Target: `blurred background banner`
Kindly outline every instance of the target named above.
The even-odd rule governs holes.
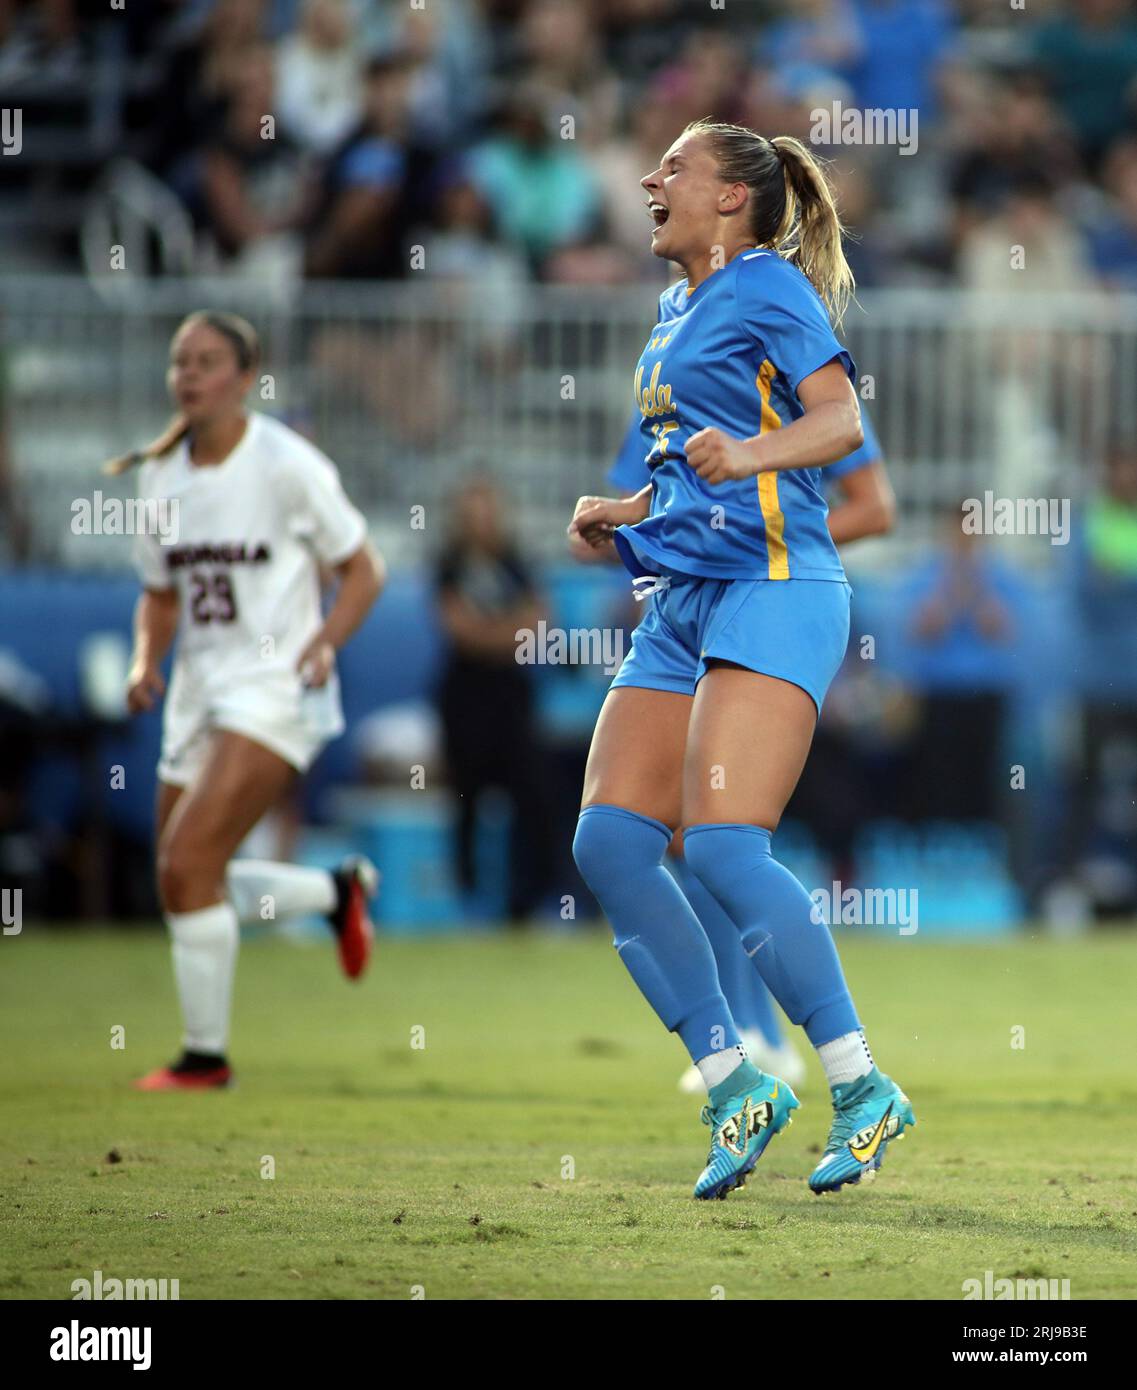
[[[191,309],[228,308],[255,322],[266,350],[252,407],[281,417],[329,453],[394,570],[389,590],[340,659],[348,730],[260,833],[303,860],[364,849],[386,875],[380,915],[392,931],[588,916],[590,901],[569,856],[585,750],[611,673],[582,633],[625,639],[637,616],[622,572],[569,560],[563,534],[577,496],[602,491],[628,422],[632,372],[668,274],[652,256],[639,181],[689,120],[709,116],[799,137],[831,162],[859,288],[843,329],[898,500],[895,530],[845,553],[855,599],[850,655],[827,703],[812,761],[782,829],[783,856],[810,888],[919,889],[919,931],[994,935],[1042,918],[1057,932],[1137,911],[1137,8],[1126,0],[1001,5],[914,0],[729,0],[722,6],[674,0],[132,0],[121,10],[93,0],[0,1],[0,882],[23,889],[28,914],[70,920],[157,919],[150,869],[157,716],[127,723],[121,693],[136,585],[121,514],[134,483],[100,475],[100,461],[151,439],[166,421],[165,360],[170,333]],[[446,595],[459,592],[491,620],[524,608],[566,641],[529,666],[504,653],[492,675],[476,671],[445,625]]]

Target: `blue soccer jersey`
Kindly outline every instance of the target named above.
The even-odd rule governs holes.
[[[634,391],[640,450],[653,484],[651,512],[642,523],[616,531],[617,549],[634,574],[657,570],[721,579],[844,579],[844,571],[827,527],[820,468],[772,472],[712,487],[699,478],[685,461],[685,441],[703,428],[714,426],[736,438],[747,438],[787,425],[805,413],[796,391],[802,380],[837,358],[855,381],[853,360],[835,337],[820,298],[803,274],[773,251],[759,250],[740,254],[691,292],[683,280],[661,295],[659,318],[635,371]]]
[[[606,476],[609,484],[625,493],[634,494],[650,483],[652,474],[645,460],[640,427],[641,415],[636,409],[624,435],[618,454]],[[822,468],[822,482],[830,493],[833,481],[868,466],[881,458],[882,451],[870,417],[862,404],[861,417],[864,438],[862,445],[844,458]]]

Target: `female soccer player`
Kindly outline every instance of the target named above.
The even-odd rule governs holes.
[[[682,858],[680,836],[675,836],[666,861],[711,943],[723,993],[751,1062],[797,1086],[805,1079],[805,1066],[790,1039],[785,1037],[764,981],[747,956],[736,927]],[[823,475],[829,509],[826,523],[835,545],[889,532],[895,516],[895,500],[879,444],[867,414],[862,409],[863,444],[850,455],[826,467]],[[625,496],[635,494],[651,481],[640,437],[640,413],[635,411],[616,459],[606,477]],[[680,1075],[679,1089],[695,1095],[705,1089],[698,1067],[691,1065]],[[573,549],[578,556],[595,554],[582,540]]]
[[[654,253],[678,262],[687,277],[661,296],[659,319],[636,369],[634,388],[651,485],[630,499],[581,498],[569,530],[600,546],[610,540],[652,603],[602,709],[590,753],[574,850],[581,872],[607,913],[622,960],[667,1028],[679,1034],[708,1087],[712,1149],[694,1188],[696,1198],[721,1197],[740,1184],[799,1103],[787,1083],[752,1066],[723,996],[707,936],[661,861],[674,829],[682,826],[686,863],[733,921],[749,954],[779,1004],[816,1047],[831,1088],[835,1114],[825,1152],[809,1180],[814,1191],[834,1190],[879,1167],[887,1143],[916,1122],[908,1098],[873,1063],[831,937],[803,887],[770,854],[770,841],[805,761],[822,699],[843,657],[848,636],[850,590],[826,524],[818,468],[846,456],[863,443],[852,361],[833,335],[825,306],[838,316],[853,282],[841,248],[839,219],[823,172],[803,145],[789,136],[770,140],[742,127],[699,121],[688,128],[646,179]]]
[[[150,709],[165,691],[160,666],[177,633],[178,643],[164,715],[157,804],[158,886],[172,945],[174,970],[185,1030],[181,1058],[135,1082],[143,1090],[222,1087],[232,1080],[226,1050],[240,921],[309,913],[326,913],[337,935],[342,968],[352,978],[364,970],[373,936],[366,905],[377,876],[365,859],[349,859],[335,872],[230,858],[253,826],[281,797],[329,739],[343,731],[334,651],[357,629],[382,587],[383,565],[367,540],[364,519],[346,497],[331,461],[285,425],[244,408],[259,357],[256,333],[246,321],[230,314],[193,313],[172,338],[168,385],[179,412],[158,441],[107,466],[114,473],[141,462],[139,495],[174,519],[176,536],[165,544],[154,534],[139,535],[136,559],[144,588],[135,611],[134,650],[126,695],[131,713]],[[335,570],[339,587],[327,618],[321,618],[320,565]]]

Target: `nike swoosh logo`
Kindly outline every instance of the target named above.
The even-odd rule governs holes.
[[[779,1093],[779,1082],[775,1082],[773,1091],[771,1093],[769,1099],[773,1100],[777,1098]]]
[[[849,1148],[854,1159],[862,1163],[871,1160],[875,1155],[883,1139],[885,1127],[893,1109],[894,1101],[888,1108],[872,1135],[868,1143],[860,1149],[850,1143]]]

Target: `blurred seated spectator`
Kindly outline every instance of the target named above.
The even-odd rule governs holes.
[[[846,80],[863,57],[864,38],[857,14],[850,0],[796,0],[795,4],[782,6],[783,12],[760,36],[756,56],[760,61],[771,64],[783,75],[795,69],[800,76],[811,74],[810,80],[815,84],[819,76],[827,74],[833,79]]]
[[[983,97],[968,109],[966,130],[950,176],[950,192],[956,204],[956,241],[988,217],[998,213],[1011,192],[1041,166],[1040,151],[1045,150],[1045,171],[1057,188],[1078,178],[1081,166],[1074,135],[1037,76],[1026,74],[984,85]]]
[[[81,74],[81,54],[76,0],[0,0],[0,84],[32,76],[43,82],[73,79]]]
[[[1082,233],[1059,207],[1053,180],[1047,172],[1040,168],[1021,172],[1012,179],[999,212],[971,227],[962,240],[958,260],[958,272],[962,287],[980,295],[1007,293],[1042,294],[1093,290],[1097,284]],[[1011,259],[1021,247],[1021,264]]]
[[[323,155],[339,145],[359,122],[362,104],[362,60],[354,43],[352,16],[346,0],[304,0],[297,30],[284,39],[276,51],[278,107],[282,129],[300,147]]]
[[[740,120],[744,112],[746,65],[746,47],[718,26],[695,29],[687,35],[678,58],[661,69],[649,84],[648,97],[667,103],[680,130],[692,121],[708,117],[718,120],[732,122]]]
[[[661,97],[646,95],[629,110],[627,121],[619,124],[591,154],[591,163],[597,182],[604,224],[612,243],[636,258],[644,279],[658,274],[658,261],[650,251],[651,222],[646,211],[647,199],[639,181],[657,167],[662,156],[681,132],[682,128],[668,104]]]
[[[465,341],[477,353],[480,365],[492,370],[520,363],[512,349],[518,342],[528,268],[521,254],[492,240],[490,210],[469,177],[463,160],[456,158],[439,170],[432,230],[424,238],[424,271],[431,281],[448,284],[448,301],[457,313],[470,313]]]
[[[230,100],[242,83],[248,50],[265,41],[264,25],[265,0],[216,0],[212,5],[188,7],[172,28],[162,81],[162,102],[159,115],[152,118],[156,143],[151,152],[153,165],[188,203],[196,206],[199,196],[199,156],[203,133],[210,133],[223,119]]]
[[[893,260],[889,249],[895,240],[878,222],[872,181],[867,169],[856,159],[856,151],[844,153],[828,167],[841,219],[848,232],[844,244],[846,258],[854,274],[858,289],[870,289],[888,283]]]
[[[456,158],[439,170],[433,221],[437,229],[426,240],[425,270],[432,278],[468,280],[479,284],[479,293],[492,300],[494,289],[526,276],[525,262],[517,253],[495,242],[492,237],[492,216],[489,206],[470,177],[465,160]],[[519,305],[514,298],[514,310],[519,313]]]
[[[939,85],[945,68],[953,56],[956,37],[954,12],[947,0],[851,0],[860,39],[859,57],[848,70],[858,108],[917,111],[921,122],[931,124],[936,120],[940,105]]]
[[[575,124],[574,138],[590,148],[615,122],[618,112],[618,84],[608,68],[591,7],[576,0],[530,0],[517,29],[519,70],[527,84],[543,93],[549,106],[560,117],[571,116]]]
[[[207,225],[224,257],[248,274],[265,266],[274,270],[281,262],[298,271],[301,246],[299,234],[310,189],[301,152],[284,133],[271,125],[274,102],[274,70],[272,50],[265,44],[246,50],[242,83],[230,98],[217,129],[206,142],[201,161],[201,189]]]
[[[1094,167],[1103,151],[1120,129],[1134,126],[1134,85],[1137,78],[1137,26],[1129,0],[1080,0],[1076,5],[1066,6],[1035,33],[1031,54],[1071,125],[1088,162]]]
[[[1107,288],[1129,291],[1137,290],[1137,138],[1131,137],[1116,143],[1106,158],[1103,168],[1103,180],[1111,198],[1111,206],[1105,218],[1089,231],[1090,254],[1095,269]]]
[[[502,788],[513,803],[514,818],[509,907],[511,920],[518,924],[531,914],[551,887],[553,851],[546,757],[536,726],[531,672],[517,662],[518,630],[535,631],[544,611],[532,574],[506,530],[503,502],[495,486],[484,478],[467,483],[457,494],[446,546],[436,565],[439,617],[451,644],[438,696],[447,764],[458,813],[457,866],[459,881],[468,892],[475,887],[474,835],[478,797],[489,787]]]
[[[509,93],[495,132],[474,148],[469,157],[469,176],[491,210],[498,234],[524,254],[534,272],[539,273],[545,259],[553,252],[589,236],[597,224],[600,202],[595,178],[576,141],[562,139],[542,94],[526,84]]]
[[[485,108],[493,54],[484,0],[433,0],[418,4],[359,5],[359,23],[364,51],[369,54],[397,52],[406,54],[415,63],[408,101],[408,130],[411,143],[424,150],[444,152],[468,145],[473,131],[480,127]]]
[[[408,273],[403,246],[405,226],[407,169],[406,148],[409,97],[417,60],[406,51],[391,51],[372,58],[366,69],[362,121],[326,161],[319,198],[319,208],[310,229],[305,260],[306,275],[318,278],[397,278]]]

